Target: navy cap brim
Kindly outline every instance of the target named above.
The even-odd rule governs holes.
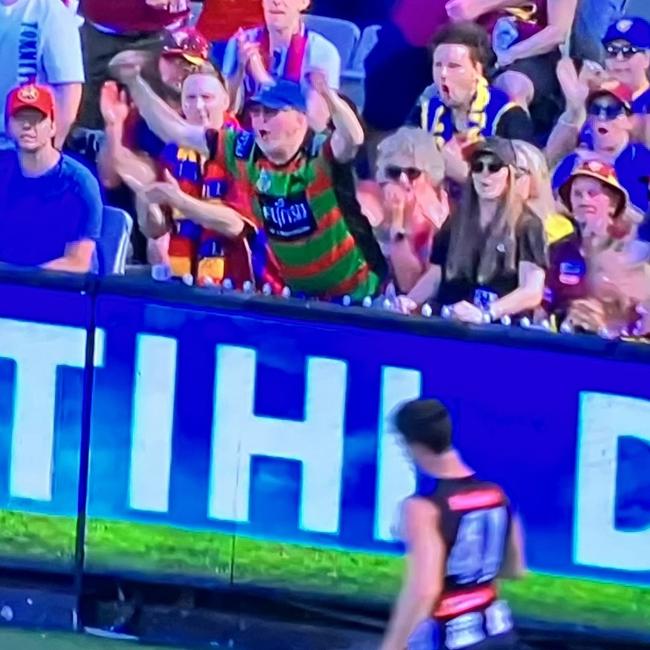
[[[276,98],[270,97],[266,97],[263,95],[258,95],[252,97],[249,101],[249,105],[259,105],[274,110],[295,110],[302,113],[306,113],[307,109],[306,105],[299,105]]]

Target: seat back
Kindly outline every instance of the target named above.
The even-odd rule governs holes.
[[[649,21],[650,21],[650,2],[647,0],[628,0],[624,10],[626,16],[642,17]]]
[[[365,60],[377,44],[379,37],[379,33],[381,29],[381,25],[368,25],[363,31],[355,51],[350,65],[350,69],[357,72],[365,72]]]
[[[358,26],[354,23],[350,21],[334,18],[308,14],[304,17],[307,28],[322,35],[336,46],[341,58],[341,67],[344,71],[351,63],[355,49],[360,38],[361,32]]]
[[[97,246],[97,270],[100,275],[124,274],[130,238],[133,226],[133,221],[130,215],[123,209],[105,206],[103,212],[101,234]]]

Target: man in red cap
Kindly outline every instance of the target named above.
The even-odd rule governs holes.
[[[98,183],[87,169],[55,148],[54,141],[56,132],[54,96],[49,87],[32,84],[17,87],[10,92],[6,102],[7,131],[16,148],[0,152],[0,262],[70,272],[89,272],[95,251],[95,243],[101,233],[102,203]]]
[[[57,123],[56,144],[61,148],[78,113],[84,79],[84,72],[77,17],[59,0],[0,0],[0,148],[10,147],[11,143],[5,133],[4,101],[13,86],[34,81],[47,84],[53,89],[57,107]]]
[[[108,64],[114,56],[123,51],[135,49],[152,52],[160,51],[160,43],[166,29],[171,30],[181,27],[189,13],[189,0],[80,0],[80,11],[86,20],[81,29],[84,57],[84,66],[87,76],[80,118],[80,124],[84,127],[92,129],[102,129],[102,123],[99,107],[99,96],[102,85],[108,79]]]
[[[631,134],[634,125],[631,106],[632,94],[629,88],[617,82],[607,82],[588,96],[586,104],[587,110],[587,124],[591,137],[578,149],[564,158],[556,168],[553,178],[553,188],[557,191],[569,177],[578,163],[585,158],[596,158],[614,166],[619,181],[629,194],[631,202],[644,216],[650,208],[650,150],[644,145],[633,141]],[[639,232],[639,237],[645,240],[650,239],[650,230],[644,225]]]

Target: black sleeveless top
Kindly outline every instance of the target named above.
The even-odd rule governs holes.
[[[419,495],[433,502],[439,510],[441,532],[445,543],[446,553],[444,588],[433,615],[437,619],[444,620],[471,612],[484,610],[498,598],[494,582],[504,564],[512,521],[510,502],[502,488],[494,483],[480,481],[473,475],[462,479],[439,479],[433,491]]]

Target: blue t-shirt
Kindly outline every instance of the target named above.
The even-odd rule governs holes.
[[[649,187],[650,177],[650,149],[641,144],[630,144],[622,152],[615,161],[615,168],[619,181],[628,192],[632,204],[644,214],[648,212],[650,204],[650,191]],[[553,177],[553,188],[555,192],[570,176],[579,158],[579,154],[573,153],[563,159],[555,170]]]
[[[646,114],[650,113],[650,87],[642,93],[634,98],[631,105],[632,107],[632,112],[635,114]]]
[[[0,262],[24,266],[38,266],[64,256],[67,244],[86,239],[97,240],[100,235],[103,206],[98,182],[86,168],[66,155],[62,155],[58,163],[50,170],[38,177],[27,177],[23,175],[16,150],[0,151]]]

